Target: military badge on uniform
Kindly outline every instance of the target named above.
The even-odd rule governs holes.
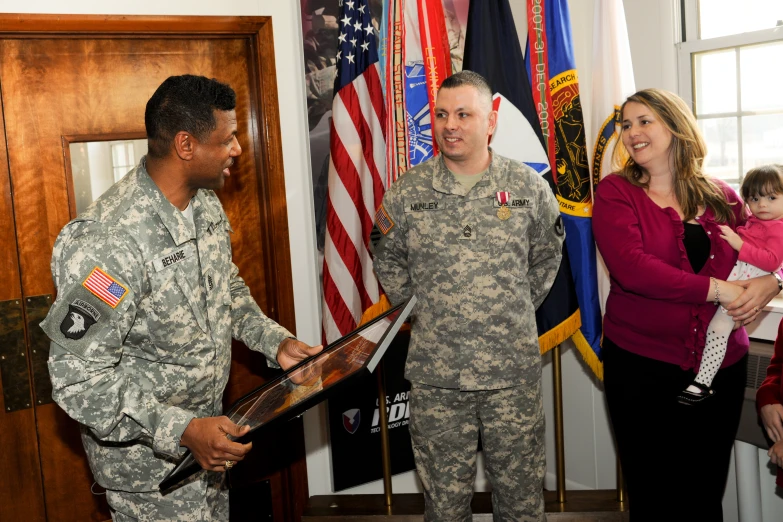
[[[461,240],[475,240],[475,232],[474,228],[469,225],[465,225],[462,229],[461,233],[458,239]]]
[[[563,217],[559,215],[556,220],[554,226],[555,232],[557,236],[561,236],[562,237],[565,233],[564,224],[562,218]]]
[[[79,340],[84,336],[91,326],[95,324],[99,319],[101,314],[95,307],[80,299],[77,299],[69,305],[69,309],[60,326],[60,330],[65,337],[74,340]]]
[[[127,294],[127,288],[118,282],[111,276],[96,266],[83,283],[83,286],[101,300],[113,308],[115,308]]]
[[[497,212],[498,218],[504,221],[511,217],[511,212],[508,207],[508,203],[510,198],[510,193],[507,191],[496,191],[496,198],[500,206]]]

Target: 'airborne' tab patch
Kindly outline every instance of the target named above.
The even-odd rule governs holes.
[[[385,235],[393,228],[395,224],[393,222],[383,206],[382,204],[377,210],[375,216],[376,224],[379,230]]]
[[[99,320],[101,316],[100,312],[93,306],[89,303],[81,299],[75,299],[69,306],[69,310],[60,325],[60,330],[66,338],[74,340],[79,340],[86,334],[87,330]]]
[[[111,276],[96,266],[82,284],[87,289],[102,301],[114,308],[118,305],[127,294],[128,289],[117,281]]]

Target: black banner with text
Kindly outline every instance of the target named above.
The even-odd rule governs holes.
[[[382,462],[379,405],[376,374],[368,375],[359,378],[348,390],[331,395],[328,402],[331,456],[334,490],[339,491],[382,478]],[[409,396],[410,384],[403,377],[410,334],[410,330],[403,330],[394,339],[382,361],[386,387],[386,399],[392,474],[402,473],[415,468],[408,426],[410,414]]]

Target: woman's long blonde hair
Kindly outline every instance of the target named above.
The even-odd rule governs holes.
[[[681,98],[674,94],[664,90],[651,88],[640,91],[627,98],[621,109],[621,115],[629,102],[639,103],[649,108],[672,134],[670,150],[674,166],[674,193],[684,215],[684,221],[690,221],[696,217],[700,206],[710,207],[719,222],[734,223],[735,216],[721,188],[703,172],[703,162],[706,155],[706,145],[692,112]],[[640,166],[634,162],[620,139],[615,148],[615,159],[626,158],[622,164],[618,173],[632,184],[647,189],[650,181]]]

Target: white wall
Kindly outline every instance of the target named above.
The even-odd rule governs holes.
[[[623,0],[628,26],[628,32],[634,69],[635,83],[637,90],[654,87],[666,89],[674,92],[678,90],[676,43],[680,41],[680,33],[678,29],[680,22],[679,0]]]

